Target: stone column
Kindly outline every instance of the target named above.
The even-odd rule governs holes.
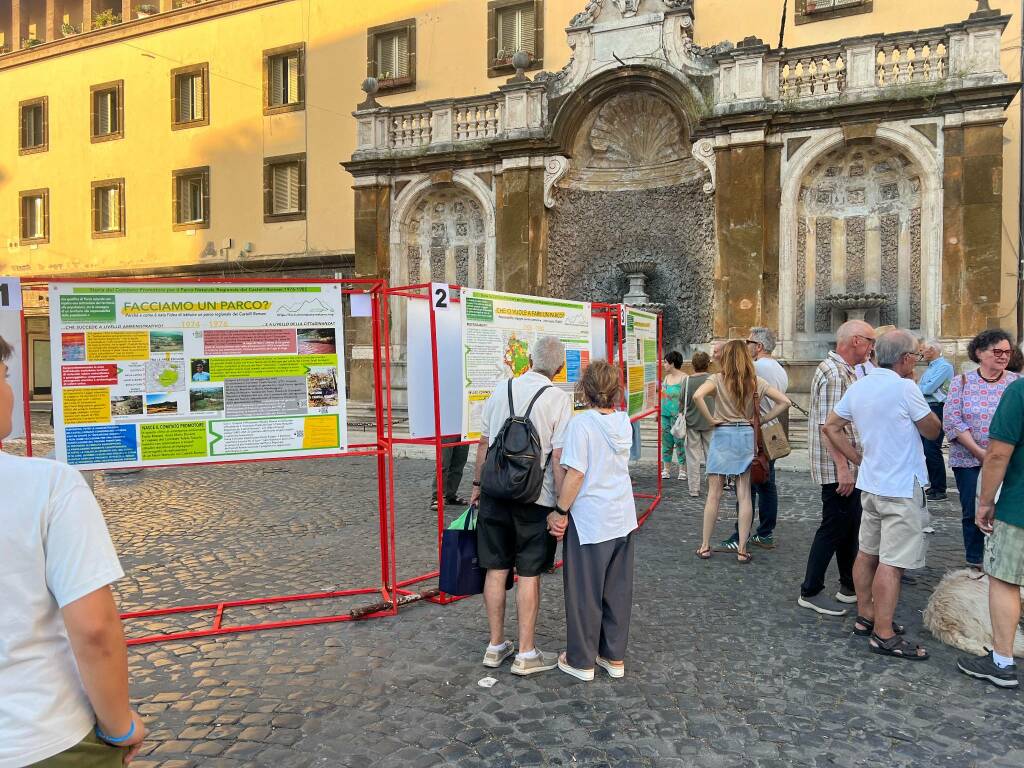
[[[82,0],[82,32],[86,32],[91,30],[93,21],[92,0]]]
[[[961,121],[954,115],[949,117],[944,132],[943,230],[941,334],[945,337],[968,337],[987,327],[998,327],[1001,321],[998,315],[1001,293],[1002,165],[1002,116],[977,122]]]
[[[495,230],[497,259],[495,264],[496,286],[498,290],[517,293],[534,294],[543,292],[546,262],[546,224],[544,202],[544,157],[530,158],[511,158],[503,161],[502,170],[496,181],[496,197]]]
[[[355,277],[388,279],[390,272],[389,237],[390,219],[390,187],[384,179],[372,177],[358,180],[354,189],[355,213]],[[359,351],[358,359],[352,359],[349,372],[350,398],[359,401],[371,401],[373,396],[372,331],[371,321],[363,318],[350,318],[354,348]]]
[[[716,222],[720,264],[716,270],[716,298],[714,335],[721,338],[745,335],[751,326],[763,324],[773,328],[778,328],[779,215],[781,147],[767,145],[762,141],[737,144],[735,135],[730,146],[718,148],[716,156],[717,185]]]
[[[57,32],[60,25],[57,19],[57,14],[55,6],[55,0],[46,0],[45,7],[45,23],[44,38],[47,43],[59,39]]]
[[[134,0],[122,0],[122,8],[121,10],[122,22],[128,22],[133,18],[132,7]]]
[[[22,0],[12,0],[12,15],[10,51],[16,51],[21,49],[22,30],[21,29],[21,8]]]

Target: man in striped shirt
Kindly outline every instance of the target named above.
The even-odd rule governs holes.
[[[868,360],[876,337],[874,329],[865,321],[851,320],[841,325],[836,334],[836,348],[819,364],[811,384],[808,432],[811,477],[821,486],[822,520],[812,543],[798,605],[825,615],[844,616],[848,610],[836,603],[855,604],[856,600],[852,571],[857,552],[861,511],[859,490],[855,487],[856,468],[836,450],[821,429],[836,405],[856,378],[856,367]],[[826,571],[834,555],[840,575],[840,587],[833,600],[823,594]],[[852,425],[848,425],[845,433],[855,447],[859,438]]]

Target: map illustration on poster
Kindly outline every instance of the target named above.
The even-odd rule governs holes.
[[[627,378],[628,412],[630,416],[646,412],[656,406],[658,389],[658,315],[631,308],[625,306],[625,328],[623,353],[625,360]]]
[[[463,289],[461,294],[463,351],[462,365],[464,384],[463,425],[464,439],[471,440],[480,438],[482,407],[496,386],[505,379],[518,376],[530,369],[530,346],[539,336],[552,335],[562,340],[566,348],[566,364],[553,383],[571,394],[590,360],[591,348],[591,307],[589,303],[551,299],[481,290]]]
[[[341,286],[333,283],[284,285],[120,283],[91,284],[53,283],[49,286],[55,439],[58,458],[78,468],[112,468],[335,454],[347,448]]]

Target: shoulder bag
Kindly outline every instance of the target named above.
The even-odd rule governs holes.
[[[681,399],[682,407],[675,420],[670,430],[673,437],[678,440],[682,440],[686,438],[687,427],[686,418],[688,407],[688,389],[690,377],[689,375],[685,377],[684,389]]]
[[[753,397],[753,406],[754,410],[753,423],[755,442],[755,453],[750,468],[750,481],[752,485],[759,485],[767,482],[770,476],[769,458],[766,453],[761,429],[760,410],[760,400],[755,382]]]

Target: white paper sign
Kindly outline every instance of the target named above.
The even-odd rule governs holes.
[[[462,329],[460,313],[432,310],[423,300],[409,300],[408,305],[407,336],[407,379],[410,434],[416,438],[433,437],[435,433],[432,366],[429,311],[437,311],[435,322],[437,337],[437,350],[439,391],[441,410],[441,430],[443,435],[460,435],[462,431],[462,405],[463,391],[461,353],[462,349]]]
[[[18,311],[0,310],[0,336],[15,350],[6,363],[8,370],[8,381],[13,391],[14,399],[12,423],[13,427],[12,432],[7,439],[19,439],[25,437],[24,400],[24,383],[22,367],[22,346],[23,342],[21,313]]]
[[[0,310],[7,310],[20,311],[22,308],[22,299],[20,283],[20,279],[16,277],[6,277],[0,276]]]

